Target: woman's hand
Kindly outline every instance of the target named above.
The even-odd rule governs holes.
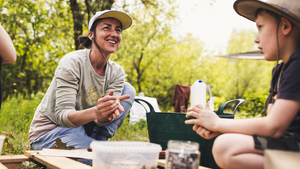
[[[124,109],[121,105],[120,103],[123,99],[127,99],[130,98],[130,95],[125,95],[117,97],[113,96],[113,91],[111,90],[108,95],[98,100],[97,109],[96,114],[97,112],[97,119],[99,123],[105,123],[112,120],[114,118],[116,118],[120,115],[118,109],[122,112],[124,111]]]
[[[193,127],[194,131],[198,130],[199,126],[201,126],[201,127],[197,133],[201,131],[202,132],[208,134],[211,134],[205,131],[206,130],[207,130],[211,132],[216,132],[216,127],[220,118],[210,109],[208,105],[206,105],[206,108],[198,104],[189,108],[188,107],[188,111],[186,115],[187,118],[192,116],[193,117],[197,118],[195,119],[190,119],[185,121],[186,124],[193,124],[198,125]],[[202,131],[202,129],[206,129],[204,130]],[[214,133],[213,135],[215,135]]]
[[[130,95],[128,94],[126,95],[125,95],[117,97],[117,102],[119,105],[119,106],[117,110],[114,111],[114,113],[110,114],[110,116],[109,120],[112,120],[113,118],[117,118],[120,114],[118,110],[119,109],[121,112],[124,112],[124,109],[120,103],[121,101],[125,99],[129,99],[130,97]],[[111,91],[109,91],[113,93],[112,94],[114,93]]]

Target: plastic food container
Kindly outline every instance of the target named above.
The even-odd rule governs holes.
[[[1,154],[3,145],[5,138],[5,136],[1,135],[0,136],[0,156]]]
[[[145,142],[129,141],[93,141],[90,146],[93,152],[93,168],[98,169],[104,169],[102,168],[109,169],[156,169],[157,167],[159,157],[159,153],[163,148],[158,144]]]

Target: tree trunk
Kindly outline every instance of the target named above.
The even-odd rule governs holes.
[[[82,36],[82,23],[84,16],[83,18],[83,13],[82,15],[80,9],[79,5],[76,0],[70,0],[70,5],[73,17],[74,30],[74,34],[75,48],[78,49],[79,49],[79,45],[80,45],[78,38],[81,34]]]

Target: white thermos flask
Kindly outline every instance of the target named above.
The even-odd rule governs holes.
[[[194,82],[191,87],[191,92],[190,96],[191,102],[191,106],[198,104],[202,105],[204,108],[206,105],[206,85],[202,80],[198,80]]]

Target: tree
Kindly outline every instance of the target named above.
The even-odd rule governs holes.
[[[113,8],[128,12],[133,8],[145,10],[148,15],[148,19],[152,19],[151,23],[158,24],[157,30],[153,29],[154,32],[159,31],[155,35],[162,36],[160,29],[165,29],[162,18],[171,16],[172,4],[167,0],[163,1],[149,0],[150,1],[136,0],[133,4],[129,4],[125,1],[121,0],[117,2],[109,0],[105,1],[95,0],[65,0],[61,1],[53,0],[28,0],[20,1],[14,0],[10,1],[6,0],[0,0],[0,9],[2,12],[1,23],[8,32],[12,39],[16,49],[18,58],[16,63],[9,65],[4,65],[2,70],[3,92],[4,99],[11,95],[18,94],[25,96],[29,96],[33,95],[39,91],[45,92],[54,74],[54,71],[60,58],[72,50],[77,49],[79,44],[77,40],[79,35],[83,34],[83,32],[88,32],[87,27],[89,19],[96,11]],[[134,18],[137,21],[141,20],[137,14]],[[152,34],[145,34],[145,38],[150,35]],[[164,13],[165,10],[169,12]],[[167,4],[167,6],[161,4]],[[169,10],[165,9],[170,8]]]
[[[82,35],[83,31],[84,33],[83,25],[88,25],[88,23],[90,19],[97,11],[108,10],[112,9],[113,7],[120,10],[129,11],[129,8],[139,10],[139,8],[142,8],[151,12],[154,12],[153,9],[158,9],[162,11],[164,11],[164,9],[165,5],[161,5],[166,2],[171,5],[170,0],[166,0],[161,2],[158,0],[135,0],[134,3],[130,4],[130,5],[124,0],[123,0],[117,4],[115,0],[69,0],[70,10],[71,8],[73,19],[74,27],[74,36],[75,48],[78,49],[80,44],[79,43],[78,36]],[[156,20],[155,13],[153,19]]]
[[[59,58],[69,51],[71,46],[70,43],[73,39],[68,39],[69,30],[71,29],[68,17],[68,8],[64,2],[47,2],[35,0],[12,1],[2,0],[0,4],[0,7],[2,14],[0,21],[11,37],[17,52],[17,62],[10,65],[4,65],[2,71],[3,93],[3,97],[5,100],[8,96],[20,94],[24,96],[30,96],[40,91],[45,91],[54,73]]]
[[[167,23],[174,18],[173,12],[174,8],[172,8],[168,11],[166,10],[162,11],[163,6],[159,4],[159,7],[153,6],[147,8],[139,10],[137,9],[135,13],[131,15],[134,21],[133,26],[122,34],[123,40],[119,50],[120,52],[116,52],[117,56],[112,58],[117,61],[121,62],[127,74],[127,80],[131,82],[136,88],[138,92],[142,92],[142,86],[145,80],[146,76],[145,77],[146,71],[152,65],[150,64],[155,64],[155,59],[162,56],[159,56],[160,51],[166,50],[167,43],[162,43],[165,39],[170,38],[170,27]]]
[[[247,60],[235,59],[233,62],[235,67],[234,72],[230,72],[233,73],[229,82],[231,86],[235,86],[233,91],[232,89],[228,89],[231,90],[231,98],[242,98],[248,93],[252,93],[267,94],[270,80],[271,77],[270,74],[273,63],[269,63],[264,60]],[[254,40],[256,36],[256,32],[250,30],[246,30],[238,31],[234,30],[231,35],[230,39],[228,43],[227,51],[229,54],[247,52],[257,50],[255,45]]]

